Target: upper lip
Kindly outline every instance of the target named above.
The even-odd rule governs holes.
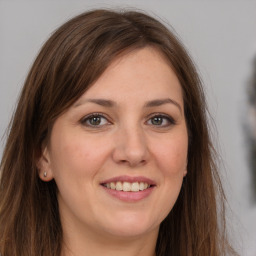
[[[102,181],[101,184],[106,184],[108,183],[121,181],[122,182],[131,182],[129,183],[138,182],[142,182],[146,183],[150,185],[156,185],[156,184],[153,180],[143,176],[137,176],[131,177],[133,176],[122,175],[124,176],[118,176]]]

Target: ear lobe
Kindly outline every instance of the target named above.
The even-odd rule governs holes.
[[[184,168],[183,176],[184,178],[187,174],[187,171],[188,161],[187,159],[186,164]]]
[[[37,165],[36,163],[38,169],[38,173],[41,180],[47,182],[53,179],[53,175],[51,167],[50,158],[49,153],[47,147],[45,147],[41,155],[37,161]]]

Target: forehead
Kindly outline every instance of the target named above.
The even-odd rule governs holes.
[[[108,67],[95,83],[86,91],[82,97],[97,97],[126,99],[129,96],[131,101],[139,96],[142,98],[147,98],[151,101],[150,97],[162,97],[166,94],[176,98],[182,102],[182,90],[179,81],[168,60],[160,51],[153,47],[148,46],[141,49],[134,50],[117,57]]]

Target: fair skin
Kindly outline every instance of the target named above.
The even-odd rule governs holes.
[[[77,102],[57,119],[53,126],[49,142],[45,148],[38,164],[41,179],[45,181],[55,179],[59,190],[58,195],[59,206],[64,238],[62,256],[112,255],[127,255],[131,256],[148,255],[154,255],[154,252],[160,224],[171,210],[179,194],[183,179],[186,174],[188,138],[183,106],[182,90],[179,81],[170,66],[161,54],[155,49],[151,47],[146,47],[127,54],[116,59],[93,85],[80,98]]]

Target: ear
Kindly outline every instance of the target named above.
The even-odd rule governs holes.
[[[38,169],[38,173],[41,180],[47,182],[53,179],[53,175],[52,171],[50,158],[49,151],[46,145],[45,148],[43,150],[41,155],[37,161],[37,165],[36,163]]]
[[[188,174],[187,173],[188,159],[186,161],[185,167],[184,165],[183,177],[184,177]]]

